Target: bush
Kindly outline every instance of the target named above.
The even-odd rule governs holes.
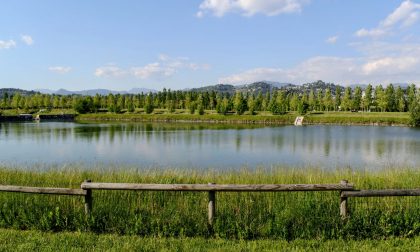
[[[419,96],[416,101],[417,102],[413,102],[410,107],[410,120],[412,125],[417,127],[420,126],[420,96]]]
[[[83,114],[91,112],[92,106],[89,99],[85,99],[81,98],[76,101],[74,105],[74,110],[80,114]]]
[[[202,105],[199,105],[197,111],[198,109],[198,114],[200,115],[204,115],[204,111],[205,113],[204,108]]]
[[[301,102],[303,101],[299,102],[298,107],[298,113],[301,115],[303,115],[307,113],[309,106],[306,102]]]

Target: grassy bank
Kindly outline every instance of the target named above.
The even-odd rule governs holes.
[[[269,112],[259,112],[255,115],[246,114],[242,115],[231,114],[225,115],[217,114],[216,111],[207,110],[204,115],[191,114],[186,110],[177,110],[173,113],[169,113],[164,109],[157,109],[151,114],[145,114],[142,108],[133,113],[122,113],[118,114],[112,113],[99,113],[79,114],[76,120],[83,121],[121,121],[144,122],[194,122],[217,123],[269,124],[280,125],[288,125],[293,124],[295,119],[299,115],[295,112],[290,112],[283,115],[273,115]],[[408,126],[410,123],[409,112],[313,112],[305,115],[304,124],[335,124],[358,125],[397,125]],[[49,115],[70,114],[78,114],[73,110],[65,110],[54,109],[54,110],[41,112],[44,114]],[[2,110],[3,116],[17,115],[24,112],[16,110]]]
[[[351,112],[327,112],[325,113],[313,113],[306,116],[304,123],[311,124],[349,124],[372,125],[410,125],[410,120],[408,113],[394,112],[359,112],[355,113]]]
[[[293,241],[279,240],[254,240],[250,241],[242,240],[210,239],[198,238],[172,238],[154,237],[124,236],[112,234],[104,235],[100,235],[92,233],[68,232],[53,233],[49,232],[31,231],[22,231],[6,229],[0,229],[0,250],[5,251],[106,251],[339,251],[417,251],[420,246],[420,238],[392,238],[384,240],[308,240],[298,239]]]
[[[263,113],[256,115],[221,115],[210,112],[204,115],[193,115],[185,113],[169,114],[163,112],[155,114],[88,114],[78,115],[77,119],[83,121],[144,121],[167,122],[202,122],[225,123],[243,123],[276,124],[280,125],[289,124],[293,124],[295,119],[298,114],[294,113],[288,113],[284,115],[271,115],[267,113]],[[324,112],[322,113],[310,113],[305,116],[304,124],[343,124],[366,125],[409,125],[410,121],[408,113],[387,112],[359,112],[355,113],[349,112]]]
[[[214,228],[214,237],[242,239],[339,239],[364,238],[375,239],[393,237],[412,237],[420,234],[420,205],[417,199],[408,197],[388,198],[350,198],[351,218],[346,223],[341,220],[339,214],[339,192],[250,193],[217,193],[217,216]],[[93,191],[94,205],[91,219],[85,219],[83,201],[81,197],[0,193],[0,228],[31,229],[50,231],[91,231],[99,233],[108,233],[166,237],[209,237],[207,226],[207,193],[174,192]],[[384,188],[419,188],[420,170],[400,169],[372,172],[350,171],[324,171],[316,169],[296,169],[277,167],[270,170],[251,171],[247,170],[219,172],[212,171],[170,170],[151,170],[123,169],[91,170],[81,167],[70,167],[45,171],[27,171],[2,167],[0,171],[0,184],[78,188],[83,180],[88,178],[100,182],[173,183],[239,183],[243,184],[272,183],[338,183],[342,178],[347,179],[361,189]]]
[[[295,118],[295,114],[277,115],[276,116],[270,115],[237,115],[233,114],[229,115],[223,115],[211,113],[211,114],[200,115],[183,113],[177,114],[169,114],[164,113],[160,114],[84,114],[78,115],[77,120],[84,121],[135,121],[158,122],[194,122],[217,123],[243,123],[252,124],[256,123],[263,124],[278,124],[282,125],[287,124],[293,124]]]

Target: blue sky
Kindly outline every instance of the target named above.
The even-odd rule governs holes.
[[[170,1],[124,0],[57,1],[49,0],[3,0],[0,9],[0,87],[11,87],[27,89],[47,88],[52,89],[65,88],[71,90],[102,88],[125,90],[136,87],[181,89],[221,83],[240,84],[263,80],[300,84],[320,79],[345,85],[357,83],[420,83],[420,1],[372,0],[189,0]]]

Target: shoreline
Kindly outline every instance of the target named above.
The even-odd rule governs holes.
[[[97,114],[53,114],[39,115],[40,121],[63,121],[86,122],[139,122],[170,123],[230,124],[259,125],[281,126],[286,125],[293,125],[297,114],[292,113],[281,115],[238,115],[232,114],[228,115],[210,114],[200,115],[180,114]],[[311,114],[304,116],[303,125],[336,125],[359,126],[384,126],[411,127],[408,114],[397,114],[388,112],[380,113],[360,113],[334,112],[330,113]],[[36,119],[33,115],[6,115],[0,116],[0,122],[8,122],[31,121]]]
[[[291,114],[269,116],[261,115],[205,115],[201,116],[197,115],[173,114],[154,114],[150,115],[138,114],[130,114],[126,115],[120,114],[86,114],[76,116],[75,121],[90,122],[110,122],[114,121],[127,122],[145,122],[168,123],[198,123],[221,124],[239,124],[270,125],[294,125],[294,121],[297,115]],[[382,117],[372,116],[368,114],[358,115],[349,117],[347,112],[342,114],[337,114],[330,117],[324,117],[317,115],[308,115],[304,117],[303,125],[332,125],[365,126],[387,126],[410,127],[410,125],[408,116],[400,118],[387,115],[386,117]]]

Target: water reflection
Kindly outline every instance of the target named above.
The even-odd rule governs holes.
[[[371,169],[394,165],[420,166],[420,130],[411,128],[397,127],[337,126],[321,126],[299,127],[290,126],[276,127],[233,125],[156,124],[148,123],[96,124],[63,123],[57,122],[43,122],[39,123],[0,123],[0,144],[1,162],[15,164],[20,162],[63,163],[74,162],[97,163],[116,163],[135,164],[141,166],[161,166],[217,168],[249,166],[253,167],[261,165],[268,166],[281,164],[302,166],[311,165],[331,168],[348,166]]]

